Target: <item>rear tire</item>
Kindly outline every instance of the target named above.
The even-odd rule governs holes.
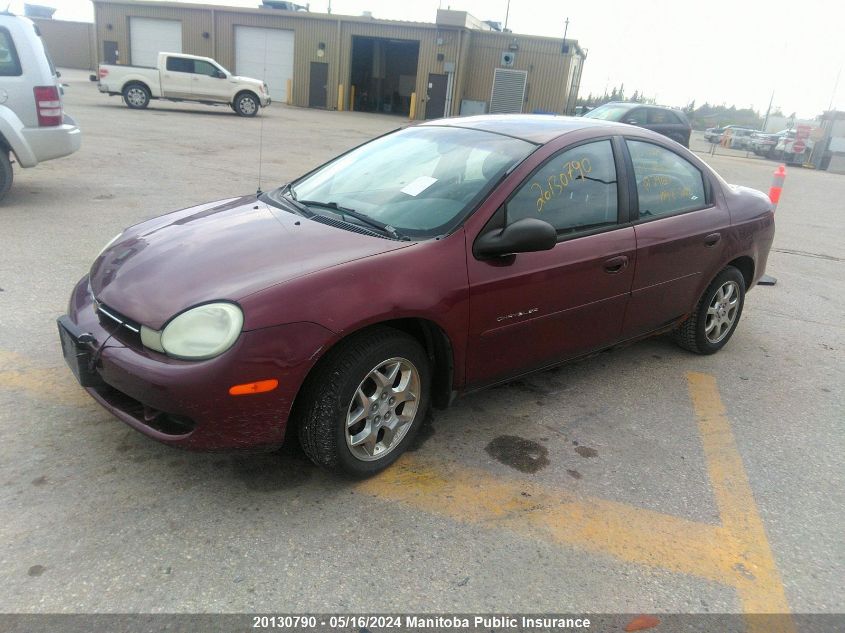
[[[428,407],[431,378],[429,357],[415,339],[401,331],[386,327],[377,327],[353,336],[333,348],[309,376],[298,399],[294,417],[303,450],[316,465],[349,477],[362,478],[375,474],[392,464],[408,447],[423,421]]]
[[[145,109],[149,104],[151,97],[149,89],[143,84],[138,82],[134,82],[126,85],[122,92],[124,102],[130,109]]]
[[[4,150],[0,150],[0,200],[2,200],[11,188],[13,181],[13,170],[8,151]]]
[[[719,273],[704,292],[692,315],[679,326],[672,334],[674,340],[681,347],[698,354],[707,355],[717,352],[725,345],[732,336],[739,322],[744,304],[745,290],[745,281],[740,271],[731,265]]]
[[[237,114],[244,117],[254,117],[258,112],[260,105],[257,97],[248,91],[237,94],[232,105]]]

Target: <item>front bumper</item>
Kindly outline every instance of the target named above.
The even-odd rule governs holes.
[[[261,107],[265,107],[270,105],[272,100],[271,101],[271,96],[268,95],[264,96],[260,96],[259,98]]]
[[[221,356],[205,361],[180,361],[144,348],[125,332],[100,321],[86,276],[77,285],[72,294],[67,317],[79,332],[90,334],[96,342],[91,344],[92,351],[101,346],[102,351],[93,368],[96,377],[86,389],[97,402],[125,423],[148,436],[167,444],[193,450],[267,449],[279,446],[284,440],[286,425],[295,396],[313,364],[318,351],[326,347],[334,336],[329,330],[312,323],[299,323],[243,332],[233,347]],[[231,396],[228,392],[232,385],[274,378],[279,381],[279,387],[270,392],[244,396]]]

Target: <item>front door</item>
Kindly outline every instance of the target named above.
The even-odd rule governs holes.
[[[445,113],[447,84],[447,75],[443,74],[435,74],[431,73],[428,78],[427,99],[425,114],[425,119],[435,119],[444,117]]]
[[[323,108],[327,107],[328,69],[328,64],[320,62],[311,62],[310,67],[309,96],[309,107],[319,108]]]
[[[221,70],[209,62],[202,60],[194,60],[194,67],[191,79],[192,94],[194,99],[213,101],[217,102],[229,100],[229,83],[227,77],[221,75]]]
[[[624,333],[626,337],[633,337],[658,329],[691,312],[703,290],[717,272],[722,260],[730,217],[722,202],[713,199],[712,187],[708,185],[701,170],[676,152],[655,143],[637,139],[627,139],[626,144],[632,161],[637,192],[638,208],[634,224],[637,240],[637,264],[630,304],[627,312]]]
[[[485,260],[469,256],[470,318],[467,375],[468,387],[481,386],[601,348],[619,340],[635,267],[635,229],[619,224],[626,213],[627,196],[620,197],[617,182],[617,160],[610,139],[587,142],[558,153],[546,161],[520,185],[481,233],[530,217],[545,220],[558,230],[558,244],[551,250]]]

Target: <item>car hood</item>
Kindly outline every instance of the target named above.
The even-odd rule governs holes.
[[[165,215],[129,228],[95,260],[90,272],[91,290],[97,300],[129,318],[154,329],[160,329],[166,321],[187,308],[206,302],[218,300],[237,301],[260,290],[320,270],[358,259],[409,246],[413,242],[399,242],[327,226],[267,205],[253,195],[206,204]]]

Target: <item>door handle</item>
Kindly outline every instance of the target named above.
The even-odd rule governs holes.
[[[607,273],[612,274],[620,272],[626,268],[629,260],[627,256],[619,256],[606,260],[604,263],[604,268]]]
[[[704,240],[705,247],[713,247],[718,244],[721,239],[721,234],[717,232],[707,235]]]

